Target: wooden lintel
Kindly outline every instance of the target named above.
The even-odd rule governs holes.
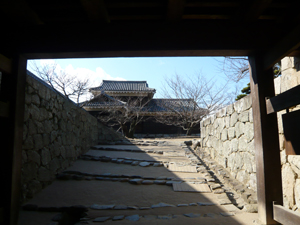
[[[104,22],[109,23],[110,21],[110,20],[106,6],[104,0],[81,0],[81,2],[88,16],[90,21],[95,22]]]
[[[0,101],[0,117],[4,117],[8,118],[9,116],[9,103],[4,102]]]
[[[167,20],[171,22],[177,22],[181,20],[182,18],[183,13],[185,5],[185,0],[170,0],[168,1],[167,14]]]
[[[2,54],[8,55],[15,51],[22,53],[70,53],[82,52],[101,53],[114,52],[117,57],[130,52],[146,52],[145,56],[180,56],[180,52],[189,52],[191,56],[236,56],[236,52],[243,52],[243,55],[247,55],[257,49],[265,49],[269,48],[281,38],[271,34],[276,27],[271,25],[266,27],[259,24],[251,24],[248,26],[242,26],[235,23],[233,27],[230,20],[200,20],[196,22],[192,21],[175,24],[145,23],[145,25],[134,23],[113,23],[107,24],[103,23],[100,27],[97,23],[86,25],[81,24],[71,25],[67,27],[60,25],[47,25],[24,28],[20,28],[10,32],[10,36],[17,37],[12,40],[8,37],[4,36],[4,42],[7,43],[2,49]],[[249,34],[249,29],[256,31]],[[54,29],[58,32],[48,32]],[[144,55],[130,55],[138,57]],[[202,29],[195,29],[196,26]],[[243,37],[242,39],[233,37]],[[168,55],[171,51],[173,55]],[[96,53],[93,57],[98,57]],[[98,31],[101,26],[101,32]],[[59,36],[55,35],[59,32]]]
[[[297,86],[286,91],[278,95],[266,100],[267,110],[267,114],[269,114],[283,110],[294,106],[300,104],[300,85]]]
[[[300,25],[296,27],[289,33],[285,36],[276,44],[270,49],[268,50],[264,56],[264,60],[263,65],[265,70],[266,70],[272,67],[275,63],[279,62],[282,58],[288,55],[298,48],[299,46],[300,48]]]
[[[39,59],[44,58],[42,59],[65,58],[85,58],[118,57],[162,57],[193,56],[243,56],[248,55],[251,51],[247,49],[241,50],[232,50],[227,50],[172,50],[162,50],[140,51],[101,51],[79,52],[69,52],[47,53],[31,53],[23,54],[29,59]]]
[[[275,202],[273,205],[274,216],[274,220],[280,223],[281,224],[287,225],[291,225],[300,224],[300,213],[295,212],[280,205],[277,205]]]

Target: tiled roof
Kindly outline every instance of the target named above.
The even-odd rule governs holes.
[[[195,103],[193,100],[194,99],[152,99],[147,105],[145,108],[145,111],[152,112],[171,112],[175,110],[180,111],[184,110],[187,111],[192,111]]]
[[[121,106],[126,104],[126,103],[116,99],[108,95],[103,91],[101,91],[101,93],[92,99],[88,101],[82,103],[82,106],[85,107],[93,107],[97,108],[98,107],[115,106]]]
[[[98,87],[92,88],[89,90],[94,91],[142,91],[155,92],[155,89],[151,88],[149,88],[147,82],[145,81],[117,81],[107,80],[103,80],[102,84]]]

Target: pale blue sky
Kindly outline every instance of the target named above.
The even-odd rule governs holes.
[[[155,88],[156,92],[155,97],[158,98],[162,97],[161,92],[165,76],[169,77],[177,73],[177,74],[184,76],[193,76],[198,73],[203,73],[208,79],[214,76],[217,80],[217,85],[222,85],[226,83],[226,77],[218,68],[220,64],[217,59],[222,60],[222,57],[146,57],[140,58],[100,58],[78,59],[59,59],[55,60],[61,68],[65,69],[67,68],[71,71],[75,72],[79,75],[89,75],[93,81],[94,86],[99,85],[102,79],[114,79],[137,80],[146,80],[151,88]],[[246,79],[239,84],[238,90],[246,85],[249,81]],[[232,83],[229,87],[230,91],[235,91],[236,87],[236,83]]]

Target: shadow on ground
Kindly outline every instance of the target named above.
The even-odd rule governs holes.
[[[245,224],[252,224],[257,218],[257,214],[245,213],[233,204],[235,200],[229,196],[230,190],[218,183],[201,159],[193,155],[188,146],[176,140],[152,140],[145,140],[135,141],[133,145],[97,145],[79,158],[72,166],[62,173],[57,175],[57,179],[50,185],[25,204],[20,212],[19,225],[47,224],[51,225],[74,224],[97,224],[101,222],[108,224],[175,224],[194,223],[215,225],[220,224],[234,224],[238,225]]]

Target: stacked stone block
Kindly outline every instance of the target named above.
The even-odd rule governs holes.
[[[97,144],[100,141],[112,141],[119,140],[121,137],[113,131],[97,122],[97,119],[73,103],[44,83],[32,75],[27,75],[25,102],[24,127],[23,138],[22,165],[22,200],[33,197],[33,195],[52,182],[56,174],[66,168],[80,155],[86,152],[90,146]]]
[[[231,175],[251,189],[256,190],[256,167],[253,136],[254,138],[252,109],[250,96],[248,96],[228,106],[201,122],[201,147],[210,154],[213,159],[214,159],[231,173]],[[281,156],[283,197],[284,202],[284,206],[295,211],[300,211],[300,155],[286,155],[284,136],[282,121],[282,115],[287,112],[283,110],[277,113],[280,151]],[[300,58],[294,57],[286,57],[281,62],[282,76],[274,79],[275,89],[275,94],[277,95],[286,91],[300,84]],[[290,112],[300,109],[300,105],[289,109]]]
[[[211,116],[202,121],[200,125],[201,127],[201,145],[211,156],[216,161],[230,172],[232,176],[250,188],[254,190],[256,189],[256,177],[254,147],[254,141],[252,109],[252,104],[250,96],[247,96],[231,105],[227,106]]]
[[[281,155],[282,177],[283,196],[284,206],[295,211],[300,212],[300,155],[286,155],[284,135],[282,123],[282,116],[287,111],[283,110],[277,113],[280,148]],[[275,79],[275,93],[278,94],[282,93],[300,84],[300,58],[296,57],[285,57],[281,62],[282,76]],[[288,110],[291,112],[300,109],[299,105]]]

